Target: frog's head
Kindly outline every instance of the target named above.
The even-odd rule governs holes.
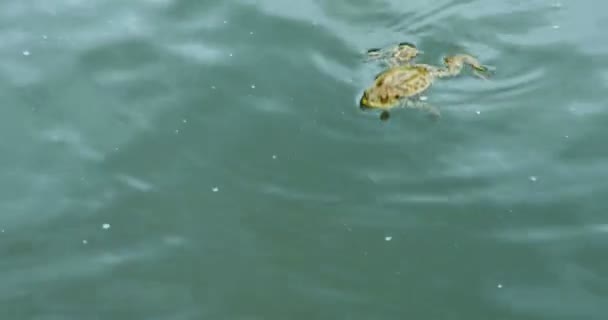
[[[386,90],[381,90],[376,87],[372,87],[365,90],[362,95],[359,101],[359,105],[361,109],[388,109],[398,101],[400,97],[398,95],[394,96],[390,96]]]
[[[362,109],[366,109],[371,108],[369,105],[369,100],[367,91],[365,91],[362,95],[359,101],[359,107]]]

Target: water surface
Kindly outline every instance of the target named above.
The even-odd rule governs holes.
[[[606,257],[608,193],[606,85],[608,81],[607,5],[599,1],[336,1],[220,1],[170,0],[124,1],[25,0],[0,3],[0,75],[2,83],[0,253],[0,307],[6,319],[518,319],[604,319],[608,311],[608,261]],[[388,46],[405,40],[425,50],[417,61],[439,65],[443,56],[466,51],[497,70],[490,82],[476,79],[467,74],[434,84],[427,101],[441,108],[442,118],[436,124],[415,110],[395,110],[389,122],[380,122],[376,113],[359,111],[356,100],[381,67],[362,62],[367,48]]]

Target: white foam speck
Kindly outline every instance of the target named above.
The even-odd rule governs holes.
[[[503,287],[502,284],[498,284],[497,287],[497,288],[501,289]]]
[[[386,236],[385,239],[385,241],[391,241],[392,240],[392,236]]]
[[[277,155],[272,155],[272,159],[277,159]]]
[[[219,188],[217,187],[213,187],[212,190],[214,192],[218,192],[219,190]]]
[[[419,99],[422,101],[425,101],[429,98],[426,96],[421,96]]]
[[[46,40],[48,38],[47,35],[42,35],[42,38]]]
[[[535,176],[531,176],[530,175],[529,180],[533,182],[537,181],[537,177]]]
[[[105,222],[102,226],[103,229],[106,230],[110,228],[111,227],[110,224],[106,223]]]
[[[554,29],[558,29],[561,27],[558,25],[553,25],[552,28]]]
[[[211,86],[211,89],[215,90],[217,88],[215,86]]]
[[[251,30],[250,35],[253,35],[255,33],[252,31]]]
[[[252,84],[251,87],[253,89],[257,88],[256,87],[255,84]]]
[[[29,56],[30,54],[30,52],[26,50],[21,53],[25,56]]]
[[[176,129],[175,132],[177,134],[179,134],[179,129]]]
[[[183,119],[182,121],[183,123],[187,123],[187,119]]]
[[[482,113],[478,110],[476,112],[476,114],[480,115],[478,114]]]
[[[85,238],[85,240],[82,240],[82,242],[84,245],[88,244],[88,242]]]
[[[231,53],[229,53],[229,56],[232,57],[234,55]]]

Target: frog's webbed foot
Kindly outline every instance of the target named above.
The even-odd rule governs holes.
[[[472,69],[473,69],[473,73],[475,76],[484,80],[490,80],[488,79],[495,75],[495,68],[491,66],[483,65],[471,65]]]
[[[404,102],[404,107],[409,108],[421,110],[427,113],[431,119],[431,120],[438,121],[441,116],[441,114],[438,108],[426,102],[419,100],[409,99]]]

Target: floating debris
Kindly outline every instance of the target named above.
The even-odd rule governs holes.
[[[502,284],[499,283],[497,286],[497,288],[501,289],[503,287]]]
[[[212,190],[212,192],[218,192],[219,190],[219,188],[217,187],[213,187]]]
[[[85,240],[82,240],[82,242],[84,245],[88,244],[88,242],[85,238]]]
[[[530,176],[529,179],[530,181],[535,182],[537,181],[537,177],[535,176]]]
[[[482,113],[478,110],[476,112],[476,114],[480,115],[478,114]]]
[[[392,236],[386,236],[385,239],[385,241],[391,241],[392,240]]]
[[[105,222],[102,226],[103,229],[106,230],[110,228],[111,227],[110,224],[106,223]]]
[[[30,54],[30,52],[26,50],[21,53],[25,56],[29,56]]]

